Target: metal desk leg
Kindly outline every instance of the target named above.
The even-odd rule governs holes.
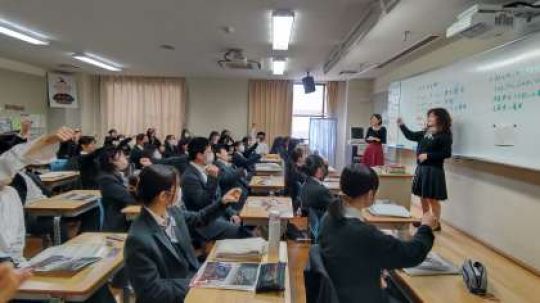
[[[53,241],[54,245],[60,245],[61,243],[61,225],[60,227],[61,217],[59,216],[55,216],[53,220],[53,234],[54,238]]]

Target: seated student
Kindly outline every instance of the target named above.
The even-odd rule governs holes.
[[[148,128],[146,134],[148,138],[148,142],[147,144],[151,149],[160,151],[161,152],[162,145],[161,141],[157,138],[157,133],[155,128]]]
[[[249,193],[249,185],[245,178],[246,176],[245,170],[243,168],[239,168],[235,166],[229,161],[229,157],[228,148],[226,145],[217,145],[212,148],[216,156],[216,159],[214,163],[219,169],[219,185],[222,192],[226,192],[233,188],[241,188],[242,192],[242,195],[239,203],[235,204],[235,209],[240,210],[242,209],[243,205],[247,198]]]
[[[361,213],[362,209],[369,207],[374,203],[379,181],[375,172],[370,168],[362,164],[354,164],[343,169],[340,181],[340,187],[344,195],[343,200],[334,200],[322,220],[319,239],[322,257],[328,273],[335,287],[340,302],[388,302],[387,293],[381,288],[381,271],[416,266],[424,260],[432,247],[434,238],[432,228],[437,224],[435,218],[431,215],[424,215],[421,225],[411,241],[402,241],[383,233],[374,226],[364,222]]]
[[[191,139],[189,137],[181,139],[178,143],[178,151],[179,155],[187,155],[188,153],[188,146]]]
[[[141,133],[135,136],[135,145],[132,149],[130,155],[129,162],[134,164],[136,169],[141,169],[142,167],[140,163],[140,160],[143,156],[145,149],[145,147],[148,143],[148,138],[145,134]]]
[[[297,148],[292,152],[290,160],[286,163],[285,180],[286,187],[287,191],[293,202],[295,213],[300,206],[300,202],[301,198],[300,196],[302,185],[307,181],[307,176],[302,170],[302,168],[305,163],[304,152],[301,148]]]
[[[184,154],[170,157],[168,158],[157,159],[152,156],[155,154],[150,151],[146,150],[140,159],[140,163],[142,167],[146,167],[155,164],[159,164],[168,165],[174,167],[181,175],[185,171],[189,164],[188,156]]]
[[[172,167],[160,165],[153,165],[143,169],[140,174],[137,195],[144,206],[139,217],[132,223],[125,247],[125,257],[128,276],[139,303],[151,302],[170,303],[183,302],[188,291],[190,281],[200,266],[191,243],[189,229],[203,226],[220,216],[221,211],[225,210],[230,203],[237,203],[240,194],[238,189],[231,190],[221,198],[197,212],[189,211],[173,205],[176,200],[178,188],[178,176]]]
[[[57,154],[57,158],[62,159],[70,159],[79,155],[79,150],[78,141],[81,135],[81,131],[79,129],[75,129],[73,137],[69,140],[60,144],[60,147]]]
[[[115,146],[114,142],[117,141],[118,141],[118,133],[116,129],[110,129],[108,132],[108,136],[105,137],[104,142],[104,147],[110,147]]]
[[[221,197],[218,178],[219,172],[219,168],[213,165],[214,159],[214,154],[211,149],[209,141],[205,138],[200,137],[192,139],[188,147],[190,163],[187,167],[182,176],[183,200],[186,208],[191,211],[198,211],[212,204]],[[206,226],[197,229],[197,232],[205,241],[218,239],[247,237],[251,235],[243,228],[238,225],[242,222],[234,209],[228,208],[226,212],[226,217],[217,219]],[[230,220],[230,222],[224,219]]]
[[[0,303],[5,303],[10,301],[15,295],[18,289],[22,283],[32,276],[31,270],[27,269],[14,269],[13,264],[5,261],[1,261],[0,266]]]
[[[244,157],[248,158],[255,157],[257,156],[255,152],[258,146],[258,142],[255,142],[253,145],[253,139],[249,138],[251,137],[245,136],[247,137],[242,138],[242,142],[244,146],[244,152],[243,150]]]
[[[255,164],[260,161],[261,155],[254,154],[249,158],[244,155],[245,150],[245,146],[242,142],[238,141],[233,144],[233,148],[232,161],[235,166],[246,169],[249,173],[253,173],[255,170]]]
[[[209,141],[211,146],[218,144],[219,144],[220,135],[219,132],[215,131],[211,131],[211,132],[208,138]]]
[[[16,265],[26,263],[23,253],[26,239],[23,205],[16,190],[8,185],[15,174],[29,164],[36,164],[47,161],[53,158],[57,150],[59,142],[67,141],[73,137],[73,130],[61,127],[54,135],[43,136],[32,142],[17,145],[0,155],[0,258],[10,260]]]
[[[301,194],[302,207],[306,210],[314,210],[319,218],[323,215],[327,208],[334,199],[333,194],[322,183],[327,174],[327,167],[322,157],[315,155],[310,155],[305,159],[305,163],[303,169],[307,177],[302,189]]]
[[[228,147],[232,147],[232,146],[234,143],[234,141],[231,136],[231,132],[229,130],[225,129],[223,131],[222,129],[221,135],[219,139],[218,144],[222,145],[226,145]]]
[[[98,163],[96,158],[99,153],[96,149],[96,141],[94,137],[90,136],[82,136],[79,140],[79,144],[81,152],[78,158],[78,167],[79,169],[82,188],[86,190],[91,190],[98,189],[97,181],[96,180],[99,167]]]
[[[166,137],[163,155],[163,158],[167,158],[179,155],[178,150],[177,142],[175,136],[173,135],[167,135]]]
[[[266,133],[261,131],[257,133],[256,137],[257,147],[255,151],[257,154],[262,155],[268,154],[270,152],[269,147],[265,140],[266,140]]]
[[[128,190],[126,183],[123,178],[122,173],[128,166],[127,158],[121,150],[116,148],[106,148],[99,154],[100,173],[97,179],[98,185],[101,193],[104,212],[104,220],[102,230],[106,232],[126,232],[129,226],[128,222],[124,214],[120,213],[122,209],[131,204],[135,204],[135,200]]]

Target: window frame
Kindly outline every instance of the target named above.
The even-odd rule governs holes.
[[[322,86],[323,90],[322,95],[323,100],[322,101],[322,110],[320,114],[295,114],[294,111],[294,103],[295,101],[293,97],[293,111],[291,119],[291,137],[294,132],[293,129],[293,125],[292,121],[293,121],[295,117],[314,118],[326,118],[328,117],[327,106],[328,108],[327,100],[328,96],[327,95],[327,87],[326,83],[317,82],[316,81],[315,86]],[[303,86],[303,82],[294,82],[293,85],[293,89],[294,91],[294,86],[298,85]],[[303,139],[306,144],[309,144],[309,135],[308,138],[296,138],[299,139]]]

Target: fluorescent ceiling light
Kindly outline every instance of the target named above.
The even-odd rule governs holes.
[[[286,60],[284,59],[273,59],[272,65],[273,67],[273,74],[276,75],[283,75],[285,70],[286,62]]]
[[[110,71],[114,71],[117,72],[122,70],[118,67],[110,63],[106,63],[103,59],[99,59],[92,55],[84,54],[76,54],[72,56],[76,59],[84,62]]]
[[[287,50],[292,33],[292,29],[294,21],[294,14],[289,11],[277,11],[272,14],[273,30],[273,50]]]
[[[44,39],[31,36],[23,32],[14,30],[3,25],[0,25],[0,34],[2,34],[31,44],[38,45],[48,45],[50,42]]]

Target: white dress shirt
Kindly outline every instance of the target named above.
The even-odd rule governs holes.
[[[172,218],[167,213],[165,217],[163,217],[155,213],[149,208],[144,208],[149,212],[156,222],[160,228],[162,228],[172,243],[178,243],[178,239],[175,232],[174,233],[174,229],[176,226],[176,221]]]
[[[260,155],[264,155],[269,153],[269,149],[268,145],[264,142],[260,142],[262,143],[258,143],[258,145],[256,149],[256,153]]]
[[[0,257],[11,257],[15,263],[24,264],[26,261],[23,256],[23,252],[25,244],[25,234],[26,236],[23,206],[18,194],[12,187],[6,186],[17,172],[21,170],[26,166],[30,164],[38,164],[51,161],[54,157],[58,148],[58,144],[50,145],[28,154],[28,150],[32,147],[32,142],[17,145],[6,152],[0,155]],[[29,187],[29,195],[38,196]]]

